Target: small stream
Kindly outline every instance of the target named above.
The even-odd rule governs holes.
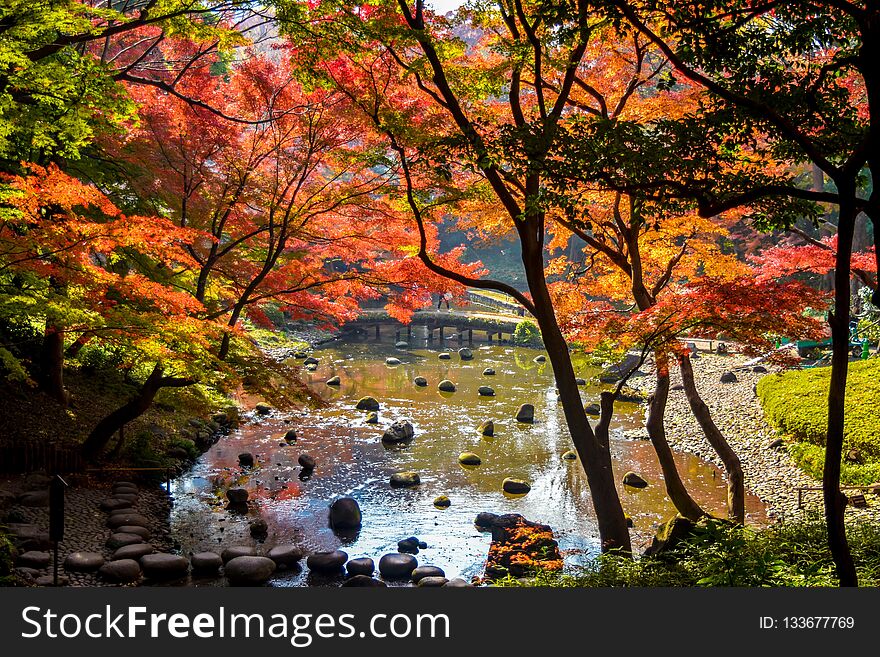
[[[452,360],[439,360],[439,348],[396,349],[393,344],[353,341],[313,350],[320,362],[314,373],[302,369],[302,379],[328,403],[323,409],[289,412],[278,410],[265,417],[250,415],[242,427],[210,448],[173,487],[172,532],[184,553],[242,545],[261,545],[249,535],[248,522],[261,515],[270,527],[263,546],[295,542],[307,552],[342,548],[352,557],[368,556],[376,560],[384,553],[396,551],[397,541],[414,534],[429,545],[417,555],[420,564],[441,566],[449,577],[481,575],[491,536],[473,527],[478,512],[515,513],[552,526],[569,566],[598,554],[598,534],[584,472],[579,461],[562,460],[561,455],[572,448],[556,393],[551,366],[532,360],[540,351],[497,344],[473,347],[475,359],[463,362],[451,346]],[[617,480],[632,469],[651,484],[641,491],[619,485],[624,508],[634,521],[633,546],[646,546],[657,524],[674,514],[650,442],[624,438],[623,429],[641,426],[644,406],[619,402],[611,440]],[[688,454],[677,454],[678,467],[693,496],[710,512],[723,513],[727,490],[720,472],[712,465]],[[328,503],[345,494],[357,498],[364,515],[361,530],[338,536],[327,526]],[[415,428],[416,439],[405,448],[385,448],[380,439],[385,427],[397,419],[408,419]],[[222,493],[231,486],[249,490],[252,508],[246,516],[226,509]],[[392,472],[412,469],[420,474],[422,485],[409,489],[392,489],[388,482]],[[354,409],[358,399],[369,394],[381,403],[378,426],[365,423],[367,413]],[[526,479],[533,489],[525,496],[511,497],[500,489],[504,477]],[[273,579],[274,586],[321,585],[305,572],[283,574]],[[518,423],[514,418],[520,403],[534,403],[536,420],[532,425]],[[746,501],[751,523],[765,521],[761,501],[750,495]],[[303,476],[296,460],[303,451],[313,456],[318,464],[311,476]],[[460,466],[457,459],[464,450],[479,454],[483,463],[475,467]],[[257,465],[249,471],[239,467],[237,455],[242,452],[254,453]],[[486,418],[495,421],[495,437],[482,437],[476,427]],[[576,374],[588,380],[598,372],[575,357]],[[596,401],[602,386],[582,386],[584,404]],[[455,393],[439,393],[437,383],[447,377],[458,386]],[[440,494],[450,497],[452,505],[441,511],[432,502]],[[298,433],[298,442],[287,447],[282,438],[291,427]],[[497,394],[493,397],[479,397],[477,388],[489,384]],[[414,376],[425,376],[430,384],[422,389],[412,383]],[[342,386],[326,386],[326,380],[338,374]],[[386,366],[385,357],[399,357],[401,365]],[[486,367],[496,369],[495,377],[481,374]]]

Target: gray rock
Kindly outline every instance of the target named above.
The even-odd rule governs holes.
[[[309,570],[324,575],[335,575],[341,573],[344,565],[348,560],[348,554],[341,550],[318,552],[309,555],[306,562]]]
[[[383,581],[375,579],[367,575],[362,575],[358,574],[348,578],[339,586],[344,587],[386,587],[387,585]]]
[[[139,561],[143,572],[146,577],[157,580],[163,580],[176,579],[187,575],[189,568],[189,560],[183,556],[164,553],[156,553],[142,556]]]
[[[474,585],[461,578],[454,578],[443,585],[444,587],[457,588],[467,588],[472,587]]]
[[[451,381],[447,379],[443,379],[438,385],[438,390],[445,392],[455,392],[456,388],[455,384]]]
[[[39,569],[47,567],[51,561],[52,557],[48,552],[38,551],[28,551],[19,555],[15,560],[16,565],[20,567]]]
[[[253,519],[249,524],[249,532],[252,537],[257,538],[266,538],[268,531],[268,523],[262,518]]]
[[[379,402],[375,398],[368,396],[360,398],[356,405],[356,410],[378,411],[380,407]]]
[[[63,566],[66,571],[73,572],[92,572],[98,570],[105,562],[105,558],[100,553],[92,552],[74,552],[66,555]]]
[[[630,471],[624,475],[623,480],[624,485],[629,486],[635,488],[644,488],[648,486],[648,482],[636,473]]]
[[[266,556],[272,560],[280,568],[293,568],[297,567],[299,562],[303,556],[303,552],[296,546],[289,544],[281,544],[270,549]]]
[[[117,583],[128,583],[133,582],[139,579],[141,575],[141,568],[139,562],[132,559],[121,559],[105,563],[98,571],[98,575],[102,578],[110,582]]]
[[[584,407],[585,413],[590,416],[595,417],[599,417],[601,413],[601,406],[597,403],[592,403]]]
[[[331,527],[335,529],[356,528],[361,526],[362,522],[362,513],[358,503],[353,497],[343,497],[337,499],[331,503],[329,513],[329,520]]]
[[[411,574],[411,579],[414,583],[418,583],[422,579],[426,577],[445,577],[445,572],[439,567],[427,565],[429,566],[420,566],[414,569]]]
[[[408,349],[409,347],[409,343],[405,341],[399,341],[395,343],[395,348],[402,349]]]
[[[509,494],[527,494],[531,489],[529,484],[522,480],[511,478],[505,478],[502,483],[502,489]]]
[[[461,360],[472,360],[474,356],[471,349],[465,347],[458,350],[458,353]]]
[[[224,564],[225,564],[235,558],[243,556],[257,556],[257,552],[256,548],[249,546],[231,546],[224,549],[221,554],[221,558]]]
[[[235,586],[256,586],[264,584],[270,579],[276,568],[275,562],[267,557],[255,556],[239,556],[226,563],[224,567],[224,574],[231,584]]]
[[[246,489],[238,488],[234,488],[226,491],[227,500],[232,504],[239,505],[244,504],[248,501],[249,495],[248,491]]]
[[[419,485],[421,483],[419,473],[408,471],[398,472],[391,475],[390,480],[390,485],[393,487],[411,487]]]
[[[304,365],[318,365],[320,361],[319,360],[318,358],[312,357],[311,356],[304,359],[303,362]]]
[[[100,501],[99,508],[101,510],[107,512],[115,510],[131,509],[133,505],[132,501],[127,499],[111,498]]]
[[[385,359],[385,364],[389,366],[396,366],[401,364],[401,361],[397,358],[393,357],[389,357]]]
[[[145,543],[141,543],[137,544],[132,544],[118,548],[111,556],[111,561],[114,561],[122,559],[132,559],[137,560],[146,555],[152,554],[156,551],[152,545]]]
[[[448,508],[451,504],[451,500],[445,495],[440,495],[435,498],[433,502],[433,506],[440,508]]]
[[[752,367],[752,372],[756,373],[760,373],[764,374],[768,372],[767,368],[763,366],[759,365]]]
[[[253,454],[245,452],[238,455],[238,461],[240,466],[245,467],[253,467],[255,462]]]
[[[298,462],[304,471],[312,471],[316,466],[316,462],[314,458],[310,454],[304,453],[299,455]]]
[[[36,491],[26,492],[19,496],[18,500],[18,504],[27,507],[47,507],[49,504],[49,494],[48,489],[44,491]]]
[[[601,372],[599,376],[599,381],[603,383],[615,383],[626,376],[632,373],[641,363],[641,356],[633,354],[627,354],[621,362],[611,365]]]
[[[346,563],[346,571],[349,576],[364,576],[371,577],[375,570],[375,565],[374,560],[368,557],[363,557],[361,558],[352,559]]]
[[[720,378],[720,383],[734,383],[738,381],[737,376],[732,372],[724,372]]]
[[[202,575],[213,575],[218,573],[223,563],[222,558],[214,552],[201,552],[194,554],[190,557],[190,562],[194,573]]]
[[[427,576],[429,577],[424,577],[417,582],[417,587],[442,587],[446,585],[449,581],[446,577],[440,576]]]
[[[493,368],[487,368],[483,370],[482,374],[485,376],[493,376],[497,373],[496,372]]]
[[[516,416],[516,421],[524,423],[534,423],[534,405],[526,403],[521,405],[518,410]]]
[[[416,558],[410,554],[396,553],[391,553],[381,556],[379,563],[379,570],[384,579],[409,579],[412,573],[418,566],[418,562]]]
[[[478,394],[481,396],[494,396],[495,394],[494,389],[488,386],[480,386],[478,389]]]
[[[44,575],[36,578],[34,582],[37,586],[46,587],[55,586],[55,579],[54,574]],[[67,586],[69,583],[69,578],[60,574],[58,577],[57,586]]]
[[[420,387],[424,387],[428,385],[427,379],[426,378],[421,376],[418,376],[413,379],[413,383],[417,386]]]
[[[339,376],[334,376],[332,377],[326,381],[326,385],[331,386],[340,386],[341,384],[341,380]]]
[[[472,466],[476,466],[481,464],[481,458],[476,454],[472,452],[462,452],[458,458],[458,462],[462,465]]]
[[[145,542],[143,538],[135,534],[121,533],[113,533],[107,540],[105,544],[107,548],[114,550],[129,545],[139,544]]]
[[[585,386],[587,383],[586,379],[582,378],[576,378],[575,381],[576,385],[581,386]]]
[[[420,541],[417,537],[413,536],[408,538],[398,541],[398,551],[402,553],[415,554],[419,553],[419,545]]]
[[[441,360],[450,360],[451,358],[451,354],[447,352],[442,352],[438,354],[438,358]]]
[[[406,421],[396,421],[385,430],[382,437],[382,441],[386,443],[408,443],[412,441],[414,437],[414,430],[412,424]]]
[[[487,420],[482,422],[478,428],[482,436],[494,436],[494,422],[491,420]]]

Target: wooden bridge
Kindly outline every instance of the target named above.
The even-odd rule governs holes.
[[[456,341],[460,344],[473,344],[475,332],[485,334],[487,343],[511,341],[516,328],[526,317],[502,313],[480,312],[453,310],[421,310],[414,313],[409,324],[405,324],[392,317],[383,309],[364,310],[358,318],[345,324],[342,328],[345,331],[355,330],[374,335],[376,340],[380,340],[390,330],[395,331],[395,341],[410,341],[414,338],[426,340],[428,344],[443,344],[448,340]]]

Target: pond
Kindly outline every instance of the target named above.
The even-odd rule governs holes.
[[[429,545],[417,555],[420,564],[442,566],[449,578],[481,575],[491,536],[476,529],[472,521],[479,512],[515,513],[552,526],[569,567],[599,553],[598,534],[585,475],[579,461],[564,460],[561,455],[572,448],[549,363],[534,362],[537,350],[497,344],[473,346],[474,360],[461,360],[453,347],[450,361],[437,358],[442,348],[396,349],[392,343],[346,341],[312,352],[320,362],[315,372],[302,369],[302,378],[327,404],[322,408],[253,416],[239,429],[210,448],[173,487],[172,531],[183,552],[221,549],[233,545],[260,545],[249,534],[248,522],[259,516],[266,520],[270,530],[263,546],[294,542],[307,552],[340,548],[353,557],[378,557],[397,550],[397,541],[415,535]],[[623,430],[642,426],[644,406],[619,402],[613,426],[612,449],[617,481],[630,469],[650,482],[644,490],[619,486],[624,509],[633,518],[633,547],[645,547],[658,523],[674,514],[650,442],[624,437]],[[689,454],[677,454],[678,469],[693,495],[710,512],[723,514],[727,488],[717,468]],[[357,498],[363,513],[363,527],[357,532],[338,536],[328,526],[328,504],[344,494]],[[400,418],[412,422],[416,438],[405,448],[387,448],[380,440],[385,427]],[[252,501],[248,515],[228,511],[222,494],[230,486],[246,487]],[[388,477],[398,471],[418,471],[422,484],[413,488],[391,488]],[[379,424],[366,424],[367,412],[354,409],[358,398],[369,395],[380,402]],[[526,496],[512,497],[501,491],[504,477],[524,478],[532,487]],[[322,584],[301,571],[272,579],[275,586]],[[518,423],[514,415],[522,402],[535,405],[535,424]],[[310,476],[304,476],[296,460],[304,451],[315,458],[317,466]],[[466,450],[477,453],[483,462],[478,466],[459,466],[458,455]],[[589,380],[598,372],[576,356],[576,375]],[[584,404],[596,401],[603,386],[581,386]],[[760,502],[750,495],[747,506],[752,521],[764,518]],[[245,471],[237,463],[241,452],[253,452],[257,464]],[[488,418],[495,422],[494,437],[483,437],[477,427]],[[443,394],[436,387],[443,378],[455,382],[457,391]],[[448,495],[452,506],[438,510],[432,502],[438,495]],[[297,442],[286,446],[282,437],[290,429],[297,431]],[[480,385],[492,386],[495,396],[479,396]],[[426,388],[412,384],[416,375],[428,379]],[[327,386],[326,380],[339,375],[341,386]],[[385,365],[387,356],[400,359],[400,365]],[[484,368],[494,368],[495,376],[483,375]]]

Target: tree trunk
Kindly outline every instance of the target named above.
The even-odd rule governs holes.
[[[100,420],[81,446],[82,455],[87,460],[99,456],[107,446],[113,436],[126,424],[139,417],[148,410],[161,387],[182,387],[193,384],[195,380],[182,378],[164,377],[162,365],[157,363],[135,397]]]
[[[41,359],[41,389],[64,408],[68,407],[69,399],[69,394],[64,385],[63,369],[64,365],[64,332],[62,327],[48,321],[45,325]]]
[[[625,553],[631,553],[631,543],[625,516],[615,484],[610,451],[607,445],[601,445],[590,425],[582,404],[567,344],[558,325],[544,275],[542,248],[538,244],[523,243],[522,257],[526,275],[536,312],[536,317],[553,370],[565,418],[576,450],[585,470],[597,519],[602,551],[615,549]]]
[[[76,358],[84,346],[93,339],[94,335],[93,333],[83,333],[72,343],[67,348],[64,353],[65,358]]]
[[[832,356],[828,402],[828,420],[822,485],[829,544],[841,586],[858,586],[857,575],[845,532],[844,515],[847,499],[840,489],[840,475],[844,436],[845,400],[849,358],[850,284],[852,244],[856,210],[852,201],[856,191],[840,188],[840,211],[835,269],[834,311],[828,315],[832,336]]]
[[[728,518],[738,523],[744,523],[745,517],[745,507],[744,480],[741,463],[738,457],[715,424],[707,406],[700,396],[696,388],[691,362],[689,356],[681,356],[679,360],[681,373],[686,395],[691,409],[705,436],[724,464],[728,481]]]
[[[678,513],[687,518],[694,521],[708,515],[690,495],[681,479],[666,437],[664,420],[670,385],[667,358],[655,352],[657,367],[655,390],[650,400],[646,428],[663,473],[667,493]]]

